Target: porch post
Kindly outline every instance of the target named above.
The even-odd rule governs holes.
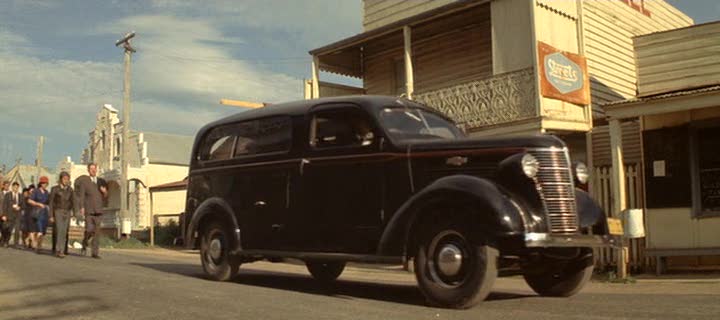
[[[408,99],[412,99],[414,88],[413,70],[412,61],[412,49],[411,34],[411,30],[410,26],[403,26],[404,44],[404,64],[405,68],[406,90],[406,95]]]
[[[320,98],[319,93],[319,58],[317,55],[313,55],[312,66],[312,93],[311,97],[317,99],[315,98]]]
[[[153,203],[154,205],[154,200],[153,198],[154,192],[150,191],[150,219],[150,246],[154,247],[155,242],[154,239],[154,208]]]
[[[624,164],[622,150],[622,129],[619,119],[610,119],[609,126],[611,145],[612,167],[611,179],[613,200],[613,217],[622,219],[622,213],[626,208],[626,200],[625,181]],[[618,250],[617,255],[618,260],[617,265],[617,276],[621,279],[627,278],[626,259],[626,249],[624,237],[621,241],[621,246]]]

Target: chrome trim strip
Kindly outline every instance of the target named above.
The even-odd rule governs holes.
[[[527,233],[524,237],[526,247],[618,247],[621,243],[619,236],[605,235],[554,235],[547,233]]]
[[[238,255],[244,257],[271,258],[293,258],[305,261],[306,260],[322,260],[345,261],[366,262],[388,264],[397,264],[403,262],[403,256],[385,256],[365,254],[330,253],[320,252],[281,251],[275,250],[254,250],[242,250],[235,253]]]

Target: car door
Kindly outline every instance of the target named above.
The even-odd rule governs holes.
[[[365,111],[354,105],[339,104],[316,107],[309,112],[309,138],[306,144],[306,152],[301,160],[298,183],[293,193],[294,202],[297,206],[292,209],[292,235],[296,249],[308,251],[327,252],[365,253],[374,252],[382,221],[383,187],[383,155],[379,153],[382,137],[371,117]]]
[[[233,154],[238,163],[230,168],[227,173],[233,176],[233,180],[236,185],[230,200],[239,216],[238,221],[240,225],[243,249],[276,249],[284,242],[285,236],[282,228],[288,207],[288,200],[287,193],[291,170],[295,169],[294,161],[286,161],[287,155],[291,147],[291,121],[289,117],[274,117],[249,121],[235,126],[236,141]]]

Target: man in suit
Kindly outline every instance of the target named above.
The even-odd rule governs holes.
[[[97,166],[94,162],[87,165],[88,175],[82,175],[75,180],[75,207],[80,217],[84,218],[85,222],[85,231],[82,246],[83,244],[82,254],[85,255],[88,243],[91,239],[91,250],[93,258],[99,259],[99,231],[102,215],[103,199],[107,194],[107,187],[103,180],[97,177]]]
[[[19,183],[15,182],[12,185],[12,190],[4,194],[2,201],[2,207],[0,210],[5,217],[5,226],[7,234],[3,238],[2,244],[6,246],[9,244],[10,236],[11,232],[13,235],[13,246],[18,246],[21,233],[22,210],[23,196],[20,192],[19,187]]]
[[[10,191],[9,188],[9,182],[7,181],[3,181],[2,176],[0,176],[0,215],[1,217],[4,213],[5,215],[4,208],[5,208],[4,203],[5,194],[6,194]]]

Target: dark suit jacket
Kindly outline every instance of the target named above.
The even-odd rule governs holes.
[[[12,192],[8,192],[3,196],[2,207],[2,214],[8,216],[8,220],[13,221],[17,219],[19,214],[22,210],[24,199],[22,192],[18,192],[18,199],[17,204],[13,200],[13,196]],[[19,205],[21,209],[17,210],[13,209],[13,204]]]
[[[99,190],[98,185],[92,181],[89,175],[84,175],[77,178],[74,185],[75,195],[75,206],[76,214],[79,214],[80,210],[84,208],[86,214],[101,214],[103,206],[103,197]],[[98,182],[100,182],[101,178],[97,178]]]

